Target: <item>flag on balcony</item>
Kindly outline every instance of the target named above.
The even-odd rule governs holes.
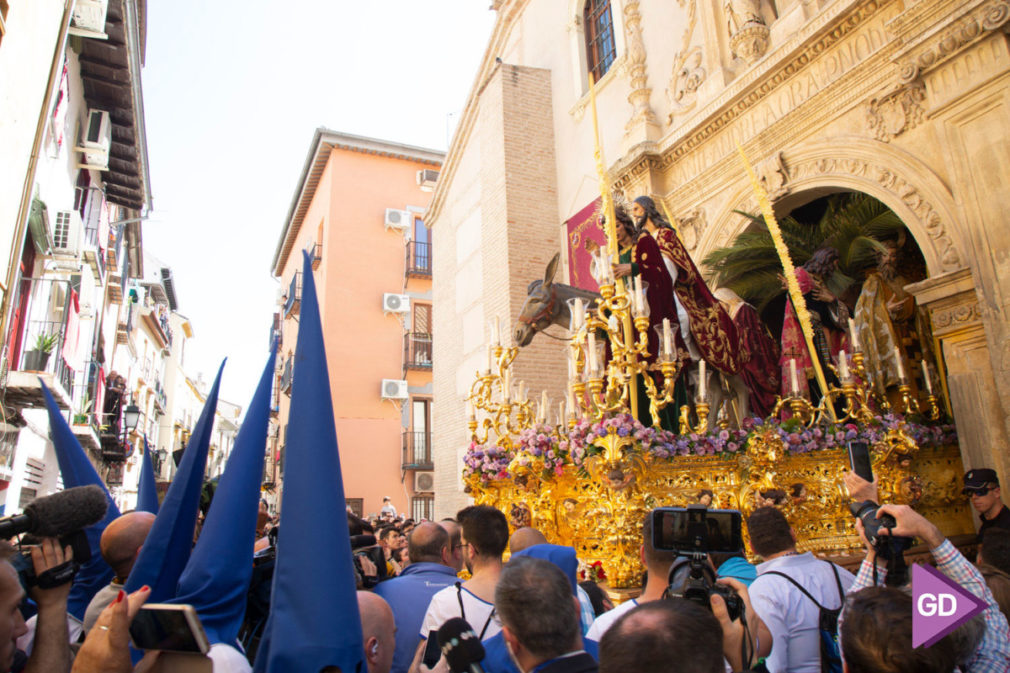
[[[282,522],[273,584],[271,612],[253,670],[274,673],[293,671],[317,671],[332,665],[347,673],[364,670],[363,643],[349,536],[345,525],[346,507],[321,322],[309,254],[303,253],[301,313],[295,355],[295,368],[284,464],[284,486],[282,498]],[[340,525],[320,525],[321,521]]]
[[[40,379],[49,417],[50,432],[65,489],[88,485],[100,485],[105,492],[109,507],[103,520],[85,529],[92,557],[81,568],[74,579],[68,599],[68,612],[82,622],[87,607],[94,595],[112,581],[115,573],[100,555],[100,538],[106,526],[121,515],[107,488],[61,412],[48,388]]]
[[[168,602],[194,605],[210,643],[235,644],[244,617],[253,568],[253,557],[269,415],[269,409],[275,366],[275,353],[271,353],[236,439],[225,469],[220,479],[199,538],[180,580],[176,597]]]
[[[219,386],[224,363],[222,363],[207,398],[202,412],[196,424],[177,472],[160,507],[158,514],[126,583],[126,590],[131,593],[146,585],[151,587],[149,603],[163,602],[175,596],[179,578],[189,559],[192,547],[206,463],[217,403]]]
[[[157,515],[159,510],[159,504],[157,494],[157,488],[153,465],[146,436],[145,435],[144,442],[141,471],[139,478],[136,510],[147,512]]]

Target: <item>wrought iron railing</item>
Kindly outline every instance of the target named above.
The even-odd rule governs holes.
[[[433,465],[431,451],[431,435],[429,431],[404,431],[403,436],[403,450],[402,469],[432,469]]]
[[[280,390],[290,396],[293,382],[293,357],[288,357],[284,364],[280,380]]]
[[[432,336],[430,333],[414,332],[409,332],[404,335],[404,360],[405,366],[409,368],[426,369],[432,369]]]
[[[292,278],[288,289],[284,307],[285,316],[294,315],[298,315],[300,307],[301,283],[301,272],[295,272]]]
[[[72,311],[70,281],[47,279],[25,279],[33,283],[25,315],[27,319],[23,326],[21,354],[16,369],[26,371],[39,371],[53,374],[55,378],[68,393],[72,391],[74,374],[64,358],[64,350],[69,312]]]
[[[406,267],[408,275],[419,276],[426,276],[430,277],[432,274],[432,250],[431,243],[418,241],[409,241],[406,246]]]

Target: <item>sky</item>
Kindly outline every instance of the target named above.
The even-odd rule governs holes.
[[[172,268],[181,313],[190,319],[195,336],[187,346],[187,374],[212,376],[222,358],[229,358],[222,380],[221,398],[246,406],[265,363],[278,285],[271,275],[271,261],[316,127],[441,150],[445,149],[464,105],[496,18],[488,0],[291,0],[282,3],[259,0],[152,0],[148,1],[146,60],[142,76],[153,200],[153,208],[143,230],[144,249]]]

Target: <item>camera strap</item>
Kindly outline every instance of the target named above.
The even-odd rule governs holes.
[[[461,583],[457,581],[454,584],[457,590],[457,598],[460,609],[460,617],[466,621],[465,609],[462,598],[462,590]],[[495,609],[493,606],[492,609],[478,637],[479,640],[483,640],[484,636],[489,625],[495,614]]]

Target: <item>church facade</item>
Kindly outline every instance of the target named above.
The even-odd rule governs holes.
[[[736,148],[743,148],[780,217],[830,193],[859,192],[881,201],[902,220],[925,260],[925,278],[907,286],[928,321],[944,399],[957,424],[965,468],[988,466],[1010,480],[1007,442],[1010,413],[1010,256],[1010,106],[1010,1],[992,0],[499,0],[492,5],[498,19],[447,157],[426,220],[432,228],[436,311],[434,435],[437,516],[451,515],[467,500],[458,475],[468,442],[464,398],[483,363],[494,317],[512,326],[526,297],[526,284],[540,277],[550,257],[562,251],[563,275],[577,285],[579,229],[600,191],[594,156],[594,127],[590,92],[595,97],[602,155],[613,189],[628,198],[649,194],[668,210],[696,263],[746,229],[751,222],[735,211],[757,212],[757,200]],[[563,343],[540,336],[518,356],[514,376],[562,400],[566,377]]]

